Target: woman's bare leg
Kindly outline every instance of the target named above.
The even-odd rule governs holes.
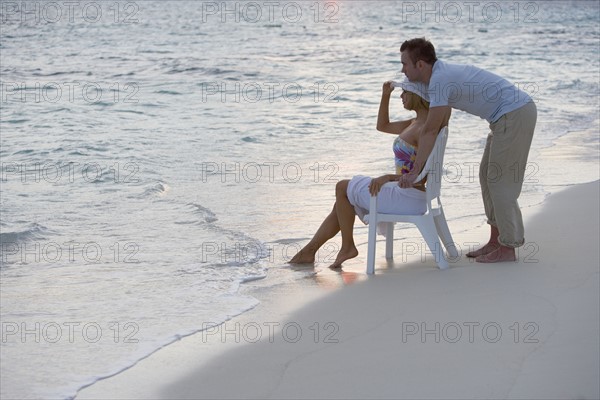
[[[353,231],[355,216],[355,212],[354,208],[347,198],[347,189],[349,181],[347,180],[342,180],[336,186],[336,198],[335,209],[337,216],[339,226],[342,236],[342,246],[334,262],[330,267],[333,268],[337,268],[341,267],[342,263],[347,260],[356,257],[358,254],[353,238]]]
[[[329,215],[325,219],[309,243],[302,248],[290,261],[290,263],[314,263],[316,253],[321,246],[330,239],[334,237],[340,230],[338,219],[336,212],[336,205],[334,204],[333,208]]]

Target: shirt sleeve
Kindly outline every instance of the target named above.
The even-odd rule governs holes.
[[[449,106],[449,98],[453,89],[454,88],[450,85],[445,84],[443,79],[440,79],[439,73],[433,73],[430,79],[429,87],[430,107]]]

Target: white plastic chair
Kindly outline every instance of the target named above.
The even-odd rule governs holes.
[[[449,265],[440,243],[440,238],[451,258],[457,257],[458,253],[451,236],[444,214],[440,198],[443,159],[448,135],[448,128],[444,126],[438,135],[431,153],[426,162],[425,166],[414,182],[419,182],[427,175],[426,190],[427,211],[421,215],[382,214],[377,212],[377,196],[371,196],[370,211],[367,216],[369,224],[368,241],[367,274],[373,274],[376,248],[377,223],[386,222],[386,258],[393,259],[393,241],[394,223],[399,222],[414,223],[421,233],[434,257],[440,269],[447,269]],[[431,205],[434,198],[438,205]],[[386,184],[396,184],[398,182],[391,182]]]

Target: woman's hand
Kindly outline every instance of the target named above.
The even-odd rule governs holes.
[[[390,96],[394,89],[395,89],[392,85],[392,81],[385,81],[382,88],[382,95],[385,95]]]
[[[391,180],[389,175],[385,175],[380,177],[372,179],[370,184],[369,185],[369,191],[372,197],[378,194],[381,189],[383,185]]]

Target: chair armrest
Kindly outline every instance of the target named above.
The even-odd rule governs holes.
[[[375,215],[377,212],[377,195],[373,195],[370,197],[370,201],[369,214],[371,215]]]
[[[369,213],[370,214],[377,213],[378,207],[377,199],[378,197],[376,194],[375,196],[371,196],[370,200]],[[398,185],[398,181],[391,181],[386,183],[380,188],[382,189],[387,186],[394,186]]]

